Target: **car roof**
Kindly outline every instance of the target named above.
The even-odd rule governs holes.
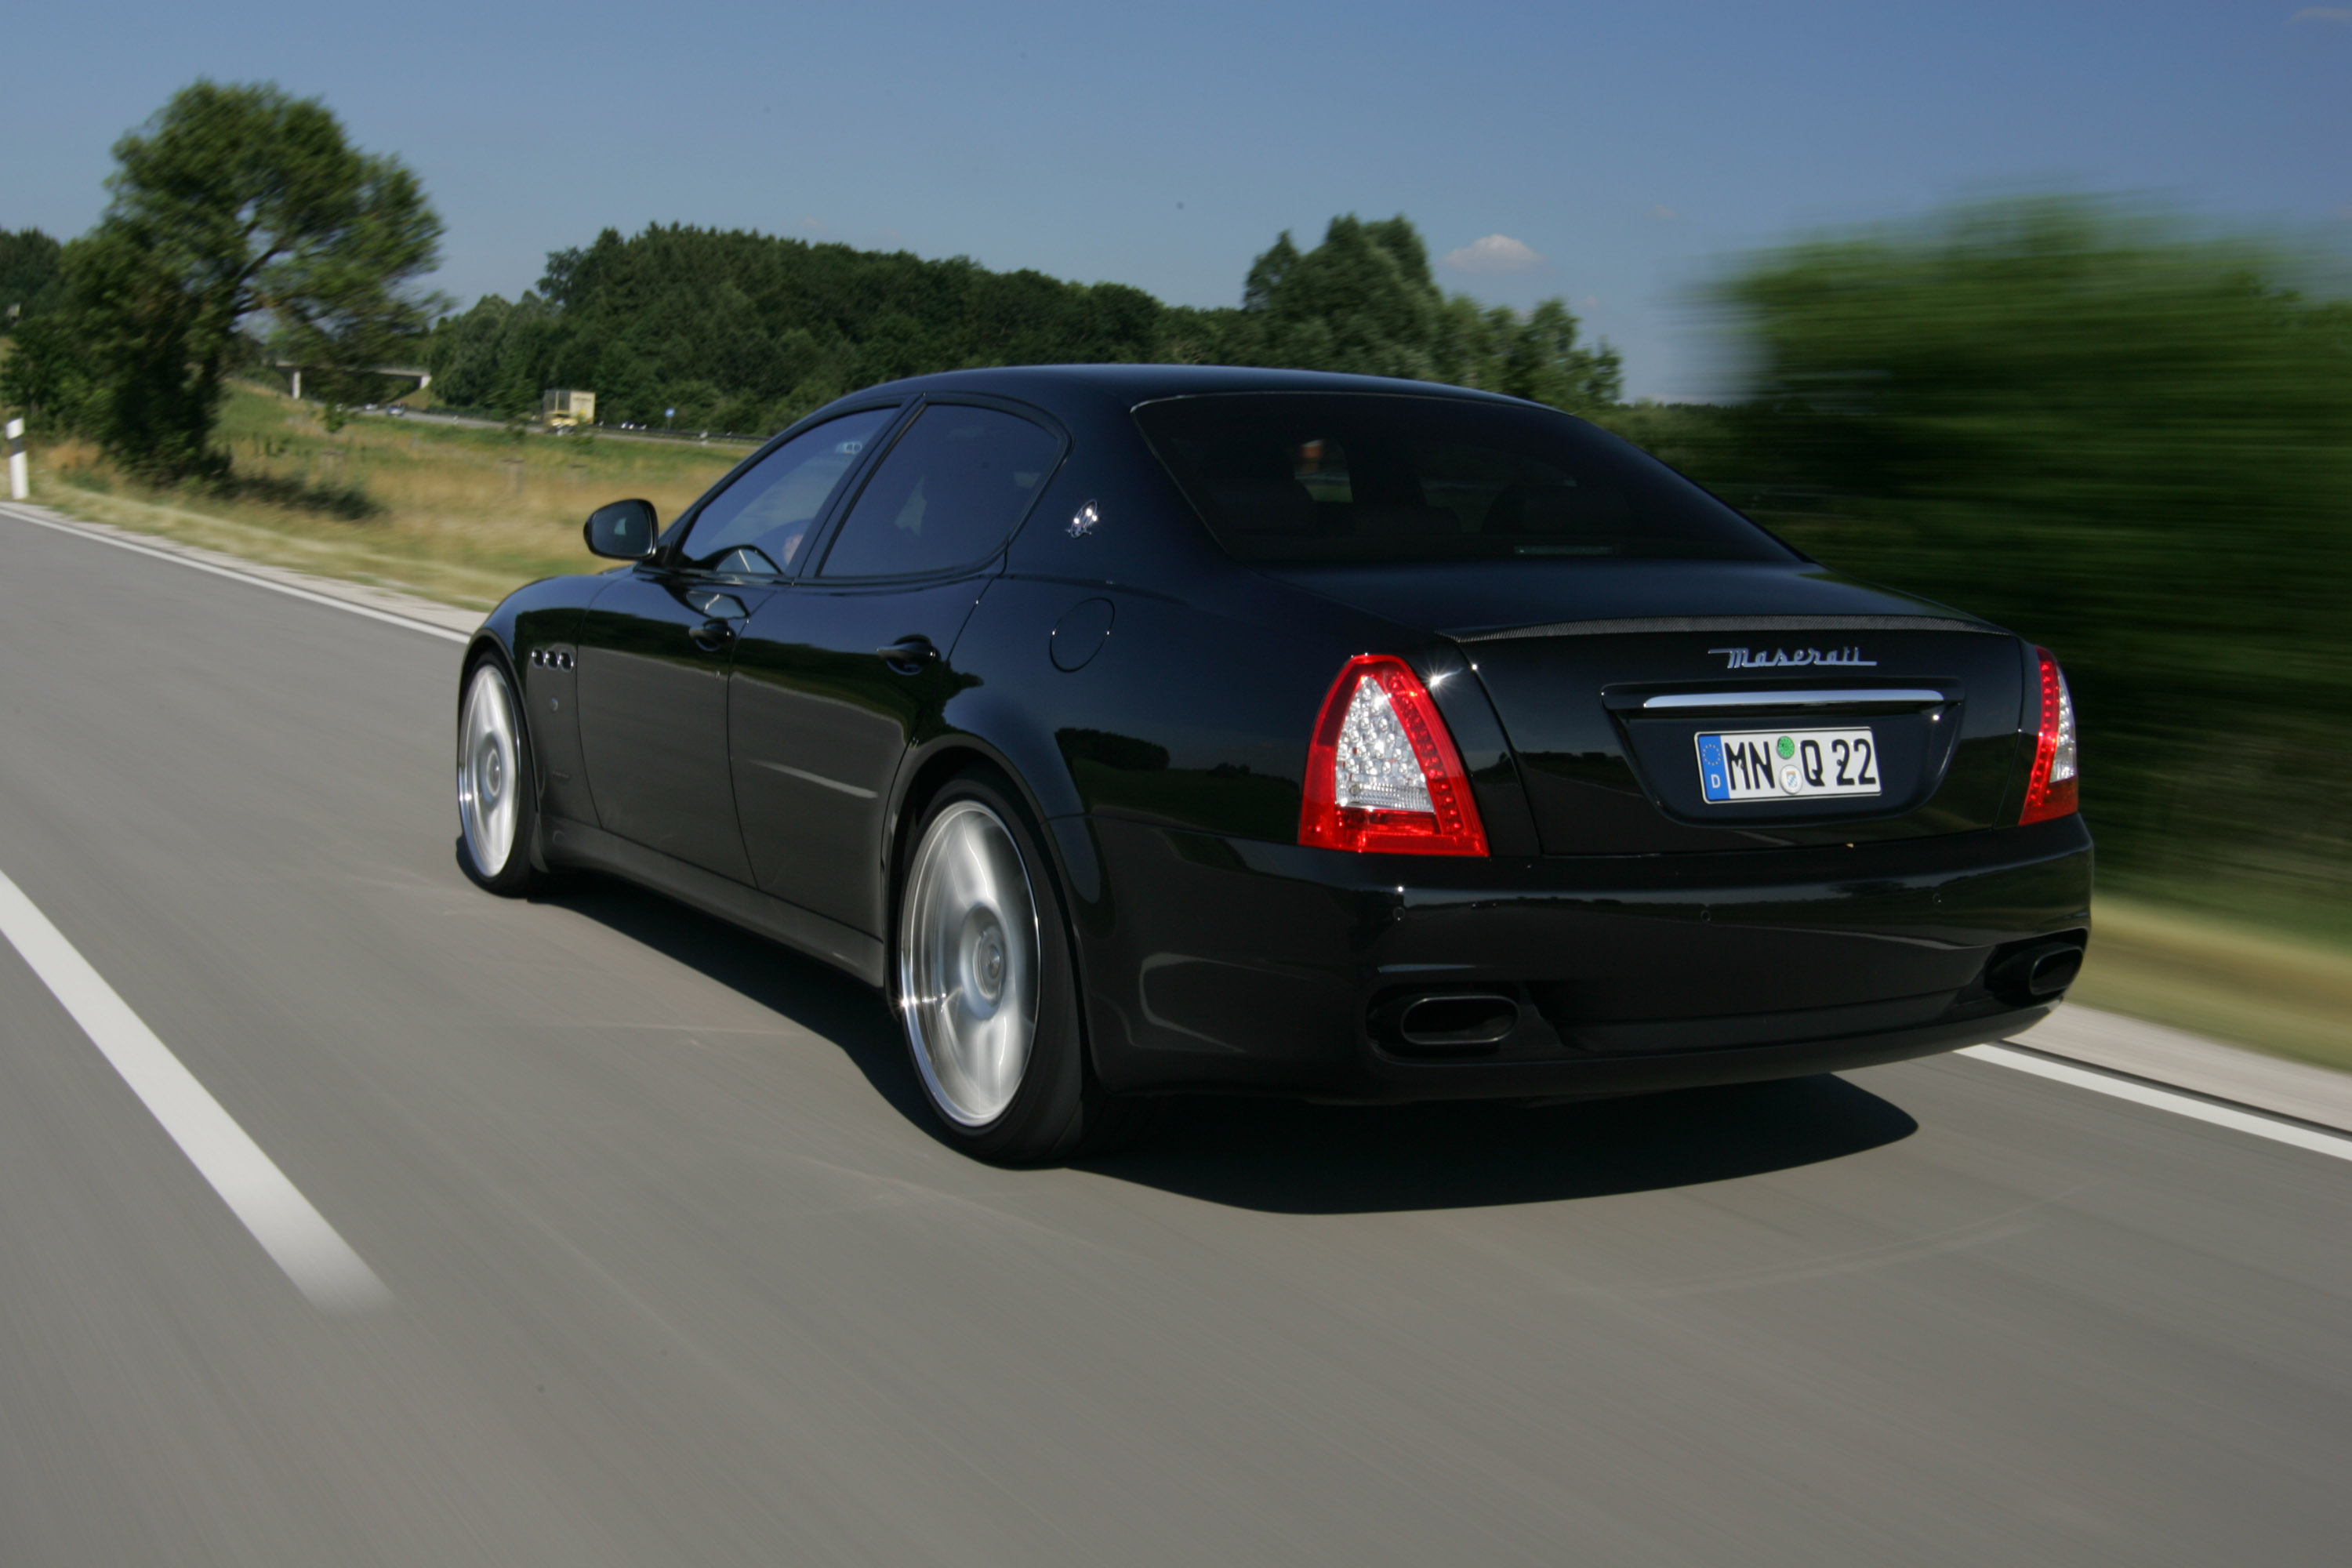
[[[961,392],[992,394],[1050,406],[1067,399],[1129,406],[1161,398],[1236,392],[1328,392],[1444,397],[1523,407],[1537,406],[1518,398],[1443,384],[1399,378],[1244,366],[1098,363],[1005,366],[939,373],[877,385],[860,395]]]

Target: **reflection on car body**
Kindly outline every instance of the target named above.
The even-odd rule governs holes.
[[[457,772],[467,866],[496,891],[568,866],[625,875],[838,964],[890,994],[943,1136],[988,1159],[1058,1158],[1112,1125],[1129,1096],[1172,1090],[1269,1090],[1369,1100],[1600,1095],[1801,1074],[1923,1054],[2017,1032],[2056,1005],[2085,943],[2091,844],[2076,813],[2072,698],[2048,654],[1985,622],[1828,572],[1623,442],[1551,409],[1456,388],[1304,373],[1105,365],[961,372],[880,386],[839,401],[769,442],[661,531],[642,501],[600,510],[591,542],[625,565],[523,588],[489,616],[466,664]],[[1729,744],[1741,748],[1738,788],[1718,776]]]

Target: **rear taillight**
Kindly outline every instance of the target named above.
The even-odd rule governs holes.
[[[2020,823],[2028,824],[2063,816],[2078,810],[2078,775],[2076,726],[2071,695],[2058,663],[2047,649],[2037,648],[2041,702],[2034,758]]]
[[[1300,844],[1364,852],[1485,856],[1488,847],[1466,774],[1445,725],[1423,685],[1402,659],[1367,654],[1351,659],[1335,681],[1323,705],[1310,743],[1299,836]]]

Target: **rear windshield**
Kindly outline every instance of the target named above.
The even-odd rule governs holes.
[[[1150,403],[1135,410],[1144,433],[1230,555],[1247,560],[1370,562],[1561,557],[1786,562],[1799,557],[1726,505],[1622,440],[1555,411],[1408,395],[1265,393],[1198,395]]]

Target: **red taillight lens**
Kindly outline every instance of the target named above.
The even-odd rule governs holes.
[[[1329,689],[1310,742],[1298,842],[1305,845],[1364,852],[1485,856],[1488,847],[1465,772],[1444,723],[1423,683],[1402,659],[1366,654],[1350,660]]]
[[[2063,816],[2078,810],[2078,772],[2076,726],[2071,695],[2058,663],[2047,649],[2037,648],[2041,697],[2040,718],[2033,764],[2020,820],[2024,825]]]

